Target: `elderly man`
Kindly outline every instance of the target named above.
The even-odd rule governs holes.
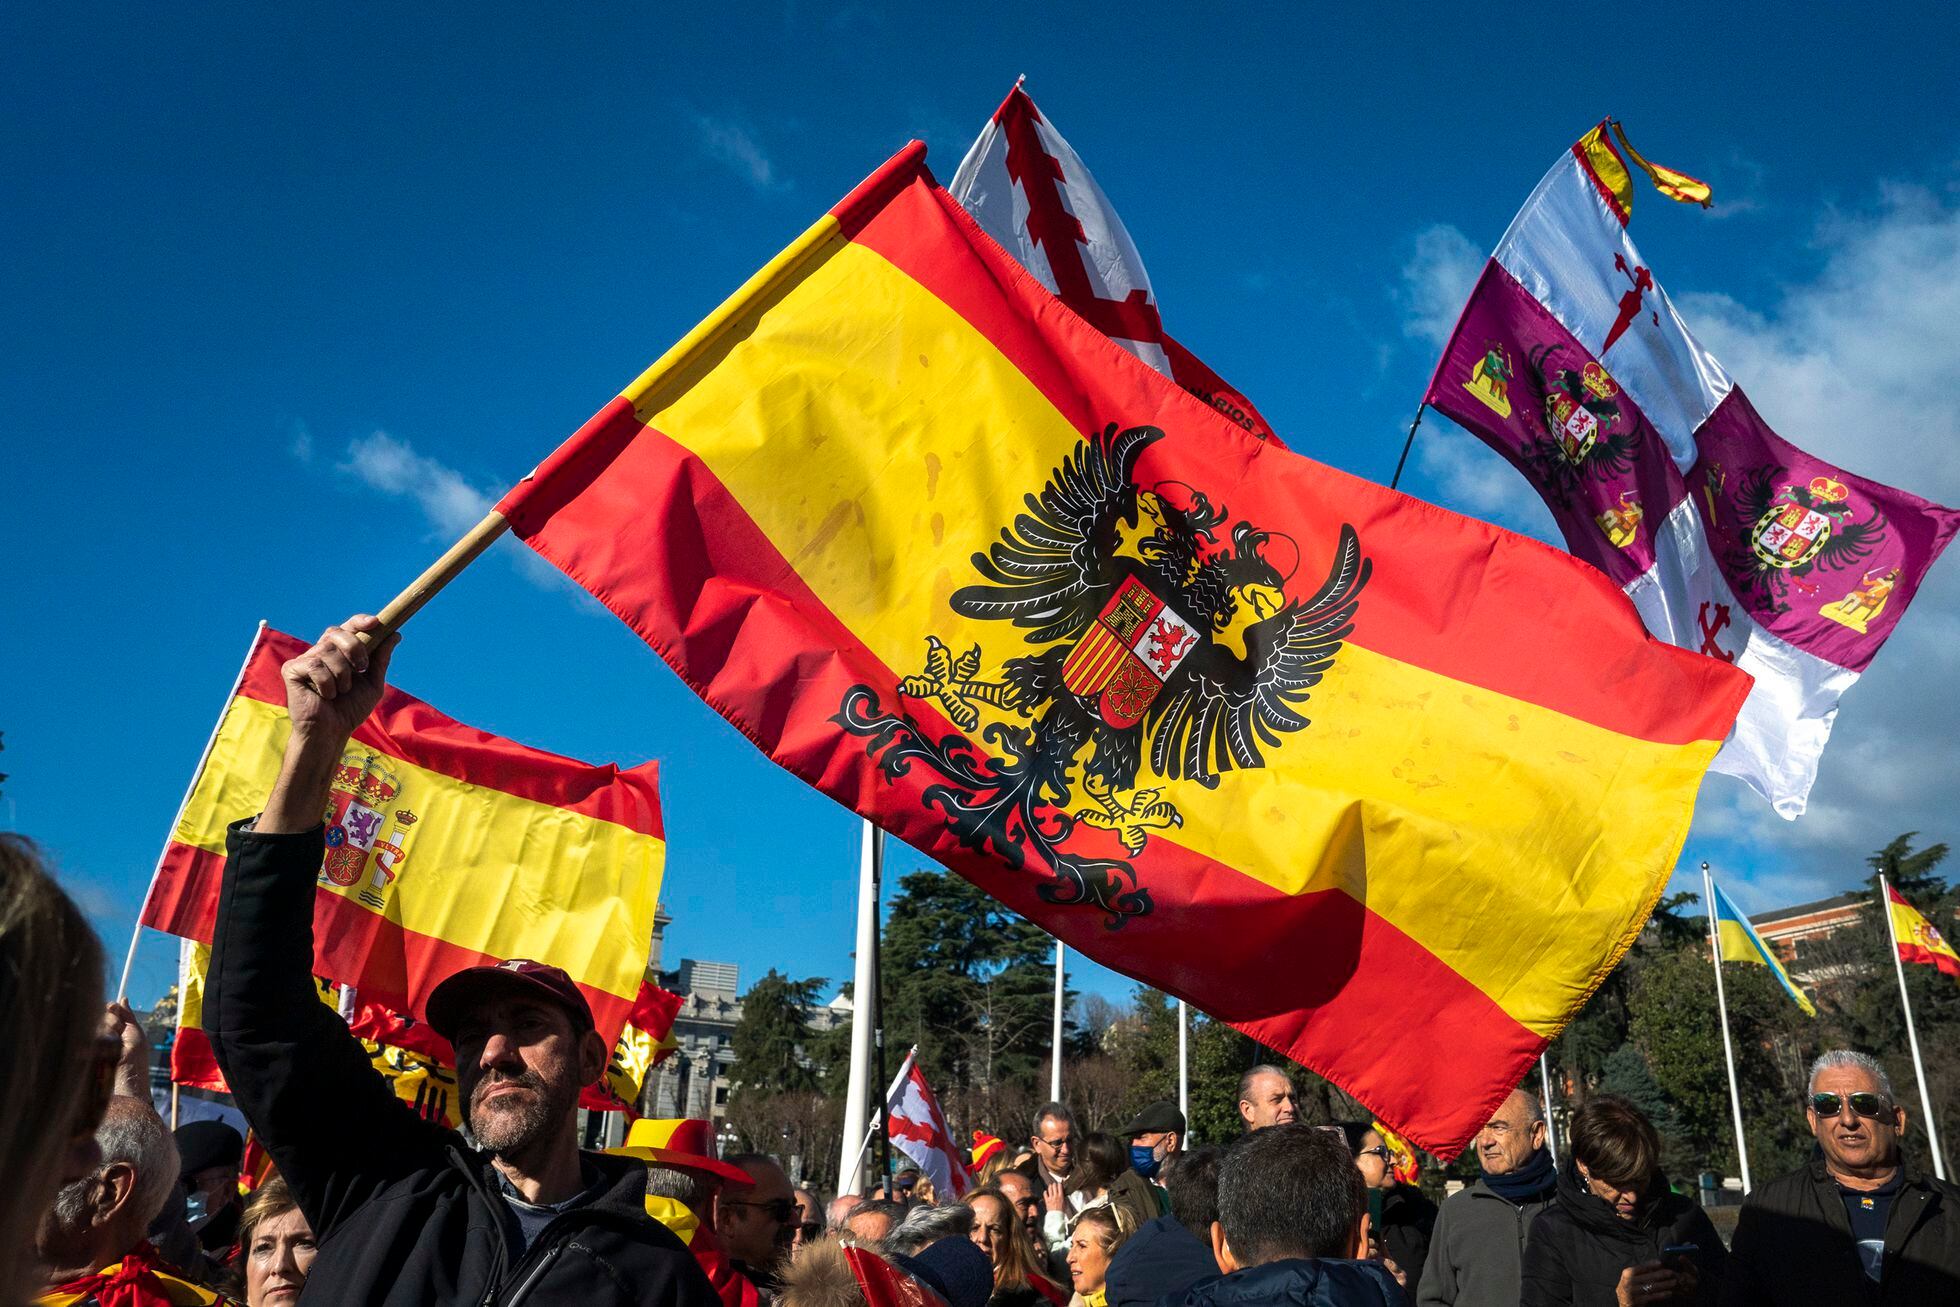
[[[853,1243],[876,1250],[882,1249],[885,1240],[905,1215],[905,1209],[901,1204],[883,1199],[861,1200],[842,1222],[842,1231]]]
[[[1919,1172],[1904,1159],[1900,1146],[1908,1121],[1883,1068],[1868,1055],[1844,1050],[1823,1053],[1811,1067],[1805,1113],[1820,1152],[1802,1169],[1759,1186],[1742,1205],[1723,1288],[1723,1307],[1797,1307],[1802,1304],[1920,1304],[1960,1302],[1960,1187]]]
[[[645,1211],[647,1169],[636,1160],[581,1151],[576,1130],[579,1092],[603,1074],[609,1051],[577,986],[558,968],[520,959],[462,969],[437,985],[425,1004],[428,1024],[453,1045],[469,1141],[404,1109],[339,1015],[320,1001],[312,978],[313,910],[325,839],[321,819],[352,734],[381,700],[393,638],[364,614],[333,628],[281,670],[290,730],[280,770],[261,814],[230,828],[203,1013],[207,1034],[236,1100],[291,1189],[320,1244],[307,1284],[308,1301],[425,1307],[492,1302],[520,1293],[530,1302],[720,1307],[715,1291],[683,1244]]]
[[[1282,1068],[1262,1063],[1248,1070],[1241,1079],[1238,1095],[1238,1109],[1245,1131],[1252,1132],[1275,1125],[1295,1122],[1298,1114],[1298,1092],[1290,1076]]]
[[[1556,1169],[1546,1147],[1547,1125],[1537,1096],[1521,1087],[1512,1091],[1474,1141],[1480,1179],[1443,1202],[1430,1237],[1428,1256],[1415,1280],[1419,1307],[1516,1307],[1522,1291],[1521,1268],[1526,1237],[1533,1219],[1554,1201],[1557,1187]]]
[[[1363,1182],[1342,1139],[1302,1123],[1282,1123],[1258,1130],[1233,1147],[1224,1160],[1219,1177],[1218,1218],[1212,1229],[1213,1253],[1223,1276],[1196,1284],[1180,1300],[1185,1307],[1400,1307],[1406,1300],[1402,1287],[1380,1262],[1363,1260],[1369,1240],[1369,1218]]]
[[[144,1237],[150,1224],[176,1192],[180,1158],[169,1133],[147,1098],[114,1096],[95,1135],[103,1159],[92,1173],[63,1187],[36,1232],[36,1255],[45,1269],[46,1301],[88,1301],[114,1294],[113,1301],[134,1303],[212,1302],[216,1299],[175,1276]]]

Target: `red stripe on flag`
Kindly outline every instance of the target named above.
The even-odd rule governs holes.
[[[324,889],[316,889],[313,972],[328,979],[357,985],[360,1001],[422,1018],[426,996],[441,980],[464,968],[507,960],[406,928]],[[145,910],[144,924],[158,930],[209,944],[212,938],[225,860],[224,855],[174,841],[166,850],[157,883],[158,891]],[[579,982],[600,1034],[611,1044],[617,1037],[636,1001]]]
[[[170,1051],[170,1080],[180,1086],[229,1093],[229,1088],[218,1065],[208,1037],[202,1029],[195,1027],[180,1027],[176,1032]]]
[[[1138,478],[1212,486],[1237,516],[1250,520],[1297,520],[1302,502],[1341,506],[1375,560],[1375,602],[1361,605],[1352,642],[1413,666],[1523,700],[1634,737],[1668,745],[1723,739],[1751,685],[1730,667],[1650,639],[1626,596],[1596,569],[1550,546],[1399,494],[1314,462],[1272,451],[1145,366],[1076,317],[982,233],[967,213],[942,190],[914,185],[892,199],[856,237],[974,325],[1081,432],[1141,421],[1180,423],[1186,438],[1157,442],[1143,452]],[[996,275],[989,281],[958,275],[970,256],[950,243],[930,238],[947,220],[958,225]],[[1484,567],[1489,584],[1474,591],[1444,581],[1457,565]],[[1618,664],[1601,664],[1599,651],[1610,644],[1625,651]],[[1569,603],[1578,588],[1595,589],[1603,602]],[[1622,630],[1601,631],[1600,613],[1616,613]],[[1328,542],[1299,542],[1302,552],[1332,548],[1332,515]],[[1303,556],[1299,572],[1307,576],[1326,560]],[[1500,552],[1516,560],[1512,567],[1491,566],[1490,556]],[[1570,676],[1546,675],[1546,668],[1572,668]],[[921,211],[937,204],[945,218]]]
[[[1113,934],[1093,907],[1060,907],[1038,896],[1057,882],[1035,856],[1019,871],[961,845],[924,797],[934,778],[926,767],[883,778],[858,740],[842,735],[834,716],[852,685],[869,685],[895,707],[897,677],[826,608],[706,466],[667,436],[646,428],[636,440],[606,439],[621,449],[610,472],[545,523],[520,515],[512,523],[537,551],[576,578],[649,643],[699,695],[772,757],[813,786],[862,813],[1105,965],[1177,994],[1305,1062],[1395,1124],[1430,1140],[1464,1140],[1476,1132],[1534,1059],[1544,1042],[1421,945],[1340,891],[1291,895],[1158,836],[1135,863],[1157,906]],[[1397,1029],[1450,1030],[1455,1042],[1407,1040],[1397,1061],[1353,1054]],[[567,557],[635,558],[633,568],[608,568],[604,585],[589,584]],[[904,703],[930,739],[952,734],[953,726],[923,701]],[[1495,1101],[1471,1097],[1475,1085],[1490,1085],[1492,1060],[1508,1069]]]
[[[649,762],[623,771],[613,764],[598,766],[524,746],[455,721],[423,701],[390,686],[380,705],[354,732],[354,740],[382,754],[466,783],[605,821],[657,838],[663,838],[657,787],[657,763]],[[309,645],[289,635],[267,629],[240,682],[238,694],[284,709],[287,702],[280,665],[304,652]]]

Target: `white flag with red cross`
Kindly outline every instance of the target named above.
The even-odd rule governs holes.
[[[1257,437],[1285,447],[1248,399],[1165,332],[1147,272],[1125,227],[1081,159],[1017,83],[961,162],[949,191],[982,228],[1074,312],[1111,339]]]
[[[955,1145],[942,1112],[917,1062],[914,1048],[893,1085],[886,1112],[891,1145],[906,1156],[932,1183],[939,1202],[960,1198],[971,1185],[971,1177],[962,1151]]]

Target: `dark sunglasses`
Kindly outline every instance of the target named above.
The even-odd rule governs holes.
[[[83,1097],[78,1102],[72,1137],[77,1140],[93,1134],[102,1121],[114,1092],[121,1051],[120,1042],[113,1037],[103,1036],[96,1039],[89,1051],[80,1086]]]
[[[778,1199],[767,1202],[760,1202],[744,1200],[724,1200],[722,1205],[757,1208],[765,1211],[773,1221],[779,1224],[787,1224],[796,1219],[799,1210],[791,1199]]]
[[[1357,1156],[1376,1156],[1386,1164],[1392,1160],[1391,1150],[1385,1145],[1379,1145],[1362,1149]]]
[[[1860,1091],[1845,1095],[1829,1092],[1818,1092],[1811,1095],[1810,1102],[1811,1109],[1821,1117],[1838,1117],[1844,1103],[1848,1101],[1852,1109],[1859,1117],[1876,1118],[1890,1113],[1893,1105],[1881,1094]]]

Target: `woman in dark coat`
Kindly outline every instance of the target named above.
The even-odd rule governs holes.
[[[1556,1201],[1533,1221],[1523,1259],[1522,1307],[1653,1307],[1657,1305],[1712,1307],[1717,1302],[1728,1252],[1704,1212],[1691,1200],[1668,1190],[1659,1168],[1660,1142],[1652,1124],[1627,1099],[1602,1095],[1587,1102],[1573,1115],[1569,1158],[1562,1171]]]
[[[1408,1301],[1415,1302],[1438,1211],[1437,1205],[1416,1186],[1395,1177],[1399,1157],[1376,1127],[1370,1122],[1344,1122],[1340,1124],[1368,1192],[1372,1235],[1379,1250],[1401,1271]]]

